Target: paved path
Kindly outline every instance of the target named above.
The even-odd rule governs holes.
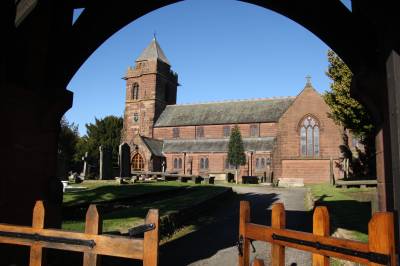
[[[172,265],[176,266],[183,265],[199,266],[208,265],[222,266],[237,265],[237,249],[235,245],[238,237],[239,201],[244,200],[250,201],[251,207],[251,220],[256,223],[270,225],[270,210],[273,203],[278,202],[284,202],[286,211],[287,228],[304,231],[310,231],[311,219],[310,213],[305,210],[305,195],[307,190],[304,188],[288,189],[290,188],[274,188],[259,186],[257,187],[235,187],[234,190],[239,195],[234,201],[229,202],[225,208],[219,208],[216,221],[209,225],[205,226],[199,230],[162,246],[160,250],[160,266]],[[286,254],[286,265],[310,265],[311,258],[310,254],[295,250],[287,249]],[[270,265],[269,257],[270,251],[270,245],[260,242],[254,241],[256,252],[252,254],[252,259],[255,257],[265,259],[265,265]]]

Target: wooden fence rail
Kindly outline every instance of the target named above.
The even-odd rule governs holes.
[[[159,217],[158,210],[150,209],[145,220],[145,224],[151,225],[152,230],[145,231],[143,239],[120,236],[102,234],[102,221],[95,205],[91,205],[86,213],[85,232],[83,233],[52,229],[44,229],[44,225],[45,209],[42,201],[37,201],[34,208],[33,214],[32,227],[4,224],[0,224],[0,243],[30,246],[30,266],[38,266],[42,265],[43,259],[43,248],[47,248],[82,252],[84,253],[83,266],[95,266],[100,265],[101,254],[102,255],[142,260],[144,266],[154,266],[158,265],[159,227]]]
[[[368,265],[396,265],[395,252],[393,214],[388,212],[375,213],[369,223],[368,230],[369,243],[364,243],[356,241],[331,237],[329,230],[329,214],[326,207],[317,207],[314,212],[313,219],[313,233],[309,233],[285,229],[285,211],[282,203],[274,204],[272,208],[272,216],[271,227],[257,224],[251,223],[250,218],[250,204],[246,201],[240,201],[240,208],[239,233],[239,266],[249,266],[250,240],[256,240],[268,242],[272,244],[271,255],[271,265],[276,266],[281,266],[285,265],[285,247],[289,247],[313,253],[312,254],[312,266],[329,266],[329,257],[335,257],[341,259]],[[256,259],[253,265],[263,266],[263,261]]]

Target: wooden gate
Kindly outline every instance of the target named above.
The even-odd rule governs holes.
[[[0,224],[0,243],[30,246],[30,266],[38,266],[42,265],[42,252],[44,247],[45,248],[84,252],[83,266],[95,266],[99,264],[101,257],[97,255],[104,255],[134,259],[143,260],[143,266],[156,266],[158,262],[159,228],[159,217],[158,210],[153,209],[149,210],[144,225],[130,230],[133,234],[140,232],[144,232],[144,239],[102,234],[102,221],[95,205],[90,205],[86,214],[85,233],[74,232],[54,229],[44,229],[44,225],[45,209],[42,201],[37,201],[34,208],[33,213],[32,227],[4,224]]]
[[[246,201],[240,201],[240,208],[239,239],[238,243],[239,253],[239,266],[249,266],[250,241],[255,240],[268,242],[272,244],[271,253],[272,266],[281,266],[285,265],[285,246],[313,253],[312,256],[312,266],[329,266],[329,257],[335,257],[341,259],[368,265],[396,265],[394,237],[394,229],[393,214],[388,212],[375,213],[369,223],[368,227],[369,239],[368,243],[364,243],[356,241],[336,238],[330,236],[329,215],[328,211],[326,207],[317,207],[314,212],[313,219],[313,233],[309,233],[284,229],[286,221],[285,214],[284,205],[281,203],[274,204],[272,208],[272,216],[271,227],[257,224],[251,223],[250,218],[250,204]],[[260,266],[265,264],[260,260],[255,260],[253,265]]]

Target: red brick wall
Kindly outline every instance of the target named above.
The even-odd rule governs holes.
[[[232,129],[236,124],[227,124],[223,125],[206,125],[202,126],[204,129],[204,138],[217,139],[224,138],[223,131],[224,126],[230,126]],[[277,130],[277,123],[253,123],[259,126],[259,136],[263,137],[276,136]],[[153,129],[155,139],[172,139],[173,134],[172,132],[174,127],[162,127]],[[196,139],[196,127],[199,127],[200,125],[196,126],[184,126],[178,127],[180,130],[180,139]],[[241,132],[243,138],[250,137],[250,126],[254,124],[237,124]]]
[[[289,178],[303,178],[304,183],[316,183],[329,182],[330,160],[282,160],[282,177]],[[337,175],[337,169],[336,172]]]
[[[327,115],[330,110],[320,95],[313,88],[306,87],[297,97],[291,106],[279,120],[277,139],[277,147],[273,155],[274,165],[274,176],[280,178],[280,177],[303,176],[302,172],[304,167],[300,164],[301,155],[300,154],[300,139],[299,124],[306,115],[310,114],[318,120],[320,125],[320,139],[319,143],[320,149],[320,155],[315,159],[323,159],[328,160],[331,156],[334,160],[340,156],[339,146],[342,142],[341,135],[341,128],[334,123]],[[306,159],[303,165],[316,169],[315,182],[319,182],[329,176],[329,168],[319,160],[311,160]],[[297,159],[296,164],[299,168],[299,173],[294,173],[296,167],[292,166],[288,169],[282,169],[289,165],[281,162],[288,159]],[[310,182],[312,182],[312,179],[307,178]],[[338,176],[337,169],[335,169]],[[322,177],[316,177],[320,175]]]

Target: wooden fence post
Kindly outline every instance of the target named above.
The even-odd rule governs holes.
[[[97,235],[102,233],[102,219],[98,212],[96,205],[90,205],[86,213],[85,228],[85,232],[86,234],[90,234]],[[83,262],[83,266],[96,266],[101,264],[101,256],[94,254],[88,253],[84,253]]]
[[[330,225],[329,214],[328,209],[324,206],[320,206],[315,209],[313,216],[313,234],[320,236],[330,236]],[[329,266],[330,262],[329,257],[317,254],[312,254],[312,260],[313,266]]]
[[[242,236],[243,241],[242,248],[242,257],[239,253],[238,259],[239,263],[239,266],[249,266],[249,262],[250,243],[249,239],[246,238],[246,223],[250,223],[250,205],[248,201],[240,201],[240,207],[239,228],[239,240],[240,240]]]
[[[272,209],[272,216],[271,227],[274,228],[280,229],[284,229],[286,224],[286,220],[285,211],[283,203],[274,203]],[[277,244],[272,244],[272,253],[271,260],[273,266],[284,266],[285,264],[285,247]]]
[[[390,256],[390,265],[396,265],[395,247],[394,238],[394,228],[393,213],[385,212],[379,212],[374,214],[368,225],[368,230],[369,242],[368,240],[369,247],[369,251],[388,255]],[[373,263],[372,262],[368,265],[372,266],[376,266],[381,264]]]
[[[159,214],[157,209],[150,209],[146,217],[145,222],[147,224],[155,224],[155,229],[144,233],[143,252],[143,266],[157,266],[158,264],[159,239]]]
[[[44,227],[44,223],[45,211],[43,201],[36,201],[33,211],[32,226],[32,228],[39,229],[43,229]],[[41,266],[42,264],[43,258],[43,251],[42,247],[40,243],[36,243],[31,246],[30,253],[30,266]]]

